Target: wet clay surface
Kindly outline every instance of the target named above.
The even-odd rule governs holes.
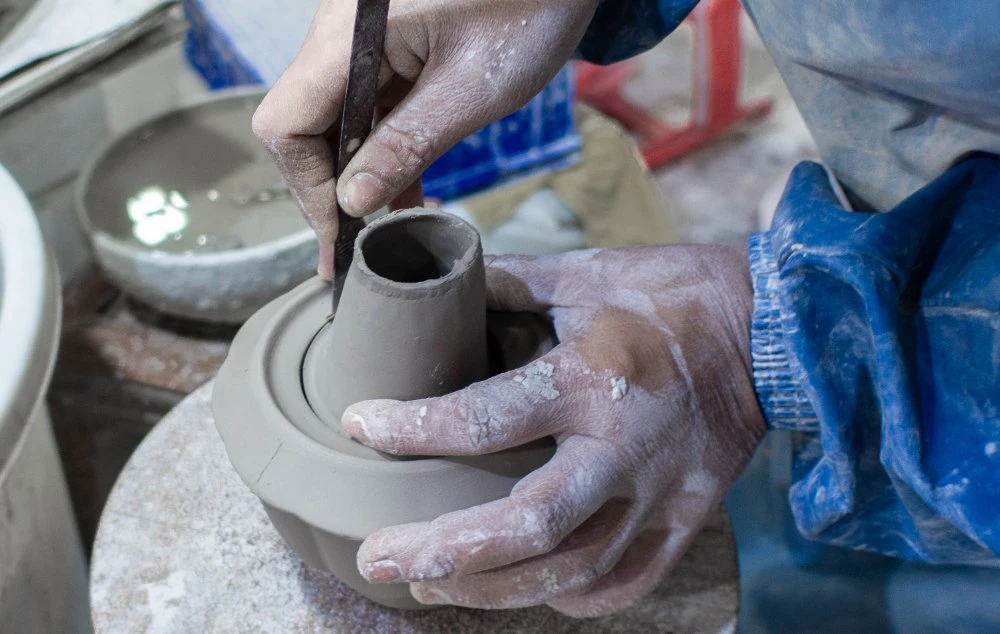
[[[447,607],[423,612],[401,611],[383,608],[347,588],[333,576],[307,567],[281,540],[257,499],[232,469],[210,416],[210,384],[191,395],[153,431],[128,463],[108,502],[94,549],[91,572],[91,603],[97,631],[123,633],[156,631],[222,633],[245,630],[249,622],[261,631],[320,633],[346,632],[451,633],[517,632],[554,634],[571,633],[719,632],[732,625],[739,605],[735,546],[727,518],[721,510],[714,514],[679,564],[673,576],[643,602],[619,614],[595,620],[574,620],[545,607],[500,611],[482,611]]]
[[[485,272],[479,236],[471,225],[453,216],[415,208],[378,219],[361,231],[335,316],[330,320],[330,287],[316,277],[260,310],[242,327],[214,384],[213,407],[216,425],[233,466],[245,484],[266,505],[273,524],[284,540],[312,566],[332,572],[350,587],[385,606],[409,609],[422,608],[403,587],[371,584],[360,576],[355,563],[360,542],[379,528],[422,521],[506,497],[521,478],[543,466],[553,454],[551,445],[535,443],[487,455],[398,459],[364,446],[342,433],[341,418],[352,403],[381,399],[411,400],[450,393],[486,377],[489,372]],[[410,433],[421,434],[422,414],[416,412]]]
[[[274,164],[253,136],[248,122],[261,96],[250,96],[217,101],[172,113],[127,135],[108,149],[93,171],[83,200],[93,226],[135,247],[175,253],[219,251],[259,245],[303,230],[306,225]]]
[[[325,337],[317,339],[314,354],[309,355],[302,373],[307,397],[314,410],[323,412],[326,424],[337,427],[346,407],[359,401],[384,398],[407,400],[443,395],[485,378],[488,369],[486,334],[486,291],[485,272],[479,236],[471,225],[455,217],[422,209],[412,209],[372,221],[359,235],[354,260],[345,280],[340,306]]]

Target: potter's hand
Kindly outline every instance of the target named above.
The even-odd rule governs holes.
[[[333,264],[332,249],[337,232],[337,202],[349,215],[364,216],[392,202],[400,208],[420,206],[419,178],[425,169],[454,144],[483,126],[520,108],[550,80],[572,54],[595,10],[598,0],[397,0],[391,4],[380,78],[379,113],[387,111],[346,169],[339,184],[334,179],[333,125],[339,116],[345,88],[356,4],[354,0],[323,0],[300,52],[260,105],[253,119],[253,130],[274,159],[321,242],[320,273],[330,278]]]
[[[412,594],[420,601],[490,608],[547,604],[569,615],[594,616],[624,608],[649,593],[676,563],[697,531],[745,466],[765,430],[752,383],[748,342],[752,296],[745,254],[723,247],[657,247],[585,252],[546,258],[503,257],[487,267],[491,308],[512,311],[547,311],[553,318],[561,343],[539,361],[443,397],[411,402],[369,401],[348,408],[343,426],[360,441],[392,454],[467,455],[498,451],[551,435],[559,445],[551,461],[519,482],[508,498],[420,523],[387,528],[370,536],[359,549],[358,566],[363,575],[373,582],[410,581]]]

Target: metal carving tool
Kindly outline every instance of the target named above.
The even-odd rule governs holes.
[[[359,0],[354,28],[348,77],[342,111],[336,172],[338,182],[348,164],[372,130],[376,94],[390,0]],[[338,233],[334,248],[333,310],[336,314],[343,288],[344,280],[353,260],[356,236],[364,226],[364,220],[349,216],[338,208]]]

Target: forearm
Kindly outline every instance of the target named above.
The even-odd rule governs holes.
[[[927,561],[954,562],[993,559],[1000,550],[996,509],[1000,499],[996,482],[1000,425],[996,408],[1000,378],[1000,214],[1000,158],[981,156],[959,165],[885,214],[864,214],[842,210],[821,166],[803,163],[794,171],[771,230],[750,240],[755,302],[752,340],[755,386],[770,428],[819,432],[798,457],[790,500],[799,527],[807,536],[842,545]]]

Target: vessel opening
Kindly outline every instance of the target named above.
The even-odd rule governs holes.
[[[405,211],[396,216],[370,229],[360,245],[361,254],[369,269],[376,275],[398,283],[417,283],[443,278],[451,273],[474,247],[478,238],[474,229],[465,224],[442,215],[425,216],[421,215],[408,216]]]

